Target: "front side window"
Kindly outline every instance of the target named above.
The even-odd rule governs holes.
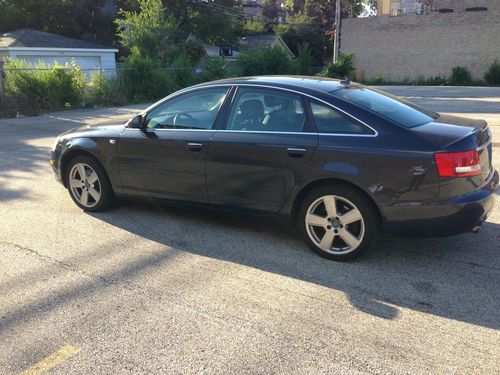
[[[313,101],[311,103],[311,110],[318,132],[323,133],[348,134],[374,134],[370,129],[347,116],[324,104]]]
[[[202,89],[180,95],[162,104],[147,114],[145,121],[147,128],[154,129],[211,129],[214,123],[219,110],[228,91],[226,86],[221,88],[212,88]]]
[[[373,112],[398,124],[410,128],[428,123],[439,117],[436,113],[424,109],[416,105],[386,93],[364,87],[354,86],[352,87],[339,89],[332,92],[332,94],[361,107]]]
[[[231,110],[227,126],[228,130],[250,131],[301,132],[305,124],[305,118],[303,104],[300,96],[270,89],[250,88],[239,88]]]

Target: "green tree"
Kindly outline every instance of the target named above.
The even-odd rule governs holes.
[[[114,38],[115,30],[113,22],[114,13],[104,11],[108,0],[0,0],[0,33],[16,30],[20,28],[31,28],[75,38],[95,41],[107,44],[111,44]]]
[[[237,40],[237,30],[242,28],[243,23],[242,10],[234,0],[216,0],[208,2],[203,2],[199,4],[190,4],[188,8],[187,19],[187,24],[184,25],[185,31],[194,33],[198,39],[208,43],[220,45],[233,45]],[[222,5],[223,9],[216,8]]]
[[[175,42],[179,29],[179,23],[173,16],[165,12],[161,0],[140,0],[139,5],[139,11],[131,11],[119,10],[120,18],[116,19],[117,33],[120,43],[131,55],[158,60],[165,58],[165,53],[170,49]]]

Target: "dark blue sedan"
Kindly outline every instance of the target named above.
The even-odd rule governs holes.
[[[499,176],[492,165],[491,133],[486,122],[438,114],[377,90],[345,81],[307,77],[268,76],[231,79],[206,83],[181,90],[156,103],[123,125],[78,128],[60,135],[53,148],[51,162],[57,178],[64,184],[76,204],[86,211],[98,211],[107,207],[117,198],[138,198],[197,203],[235,210],[243,210],[266,214],[283,214],[293,218],[308,245],[321,256],[336,260],[345,260],[360,255],[374,243],[382,229],[416,235],[448,235],[477,230],[492,209]]]

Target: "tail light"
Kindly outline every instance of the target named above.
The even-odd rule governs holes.
[[[449,152],[435,153],[434,156],[438,171],[440,177],[463,177],[481,175],[481,166],[478,151],[474,149],[469,151],[459,152]]]

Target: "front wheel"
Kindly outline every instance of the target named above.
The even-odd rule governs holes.
[[[375,206],[364,195],[346,186],[332,186],[317,189],[308,194],[302,203],[299,212],[298,218],[300,229],[307,244],[317,253],[326,258],[341,261],[352,259],[360,255],[373,245],[376,240],[379,230],[379,219]]]
[[[71,160],[68,165],[66,176],[67,179],[66,184],[71,197],[76,204],[85,211],[90,211],[94,212],[103,210],[109,206],[114,202],[114,194],[109,180],[105,171],[99,163],[92,158],[81,155]]]

